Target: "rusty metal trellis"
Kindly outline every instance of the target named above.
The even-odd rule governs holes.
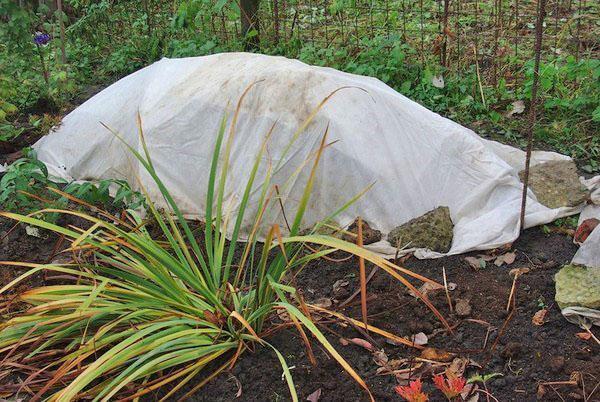
[[[261,42],[266,45],[293,39],[304,45],[311,44],[327,48],[347,48],[355,55],[369,48],[370,40],[377,37],[408,44],[416,53],[422,65],[434,63],[458,73],[473,73],[476,63],[481,73],[479,79],[484,86],[495,86],[503,79],[513,85],[517,75],[514,66],[514,56],[528,60],[534,54],[538,0],[289,0],[262,0],[259,12]],[[600,41],[594,36],[596,20],[600,18],[600,5],[581,0],[547,0],[548,22],[545,26],[540,53],[541,60],[549,60],[561,53],[572,54],[576,57],[600,57]],[[231,19],[227,22],[222,19],[214,36],[227,40],[236,38],[236,23]]]

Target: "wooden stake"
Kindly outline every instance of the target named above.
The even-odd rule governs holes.
[[[359,268],[361,296],[361,309],[363,321],[366,330],[368,333],[367,312],[367,302],[366,287],[366,283],[365,262],[363,257],[359,257]],[[357,245],[362,248],[363,246],[362,221],[362,217],[358,217],[358,228]]]

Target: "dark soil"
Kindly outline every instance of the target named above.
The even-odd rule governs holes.
[[[574,335],[582,330],[564,319],[555,303],[553,277],[561,265],[570,261],[577,248],[570,237],[556,233],[545,235],[539,227],[525,232],[513,246],[518,256],[512,265],[499,267],[489,263],[486,268],[475,270],[460,255],[430,261],[408,258],[402,265],[418,273],[442,282],[442,267],[446,268],[448,281],[457,284],[456,289],[450,292],[454,304],[458,299],[467,300],[472,310],[467,317],[459,317],[450,312],[444,291],[429,292],[429,297],[454,329],[454,335],[449,334],[423,303],[408,294],[405,288],[383,271],[378,271],[368,285],[369,323],[398,335],[407,336],[421,332],[429,336],[429,346],[470,358],[483,368],[469,367],[465,375],[503,373],[488,382],[489,392],[500,401],[535,401],[539,383],[569,380],[575,371],[583,376],[587,401],[600,401],[600,391],[590,394],[600,379],[600,347],[591,340],[583,340]],[[293,366],[292,373],[300,400],[321,388],[321,401],[369,401],[368,396],[319,345],[313,338],[312,345],[317,361],[316,367],[311,365],[301,339],[292,326],[267,338],[285,357],[289,366]],[[245,353],[233,369],[218,376],[192,397],[192,401],[274,401],[291,399],[278,360],[270,349],[259,347],[254,351]],[[297,285],[308,302],[327,297],[334,300],[334,310],[338,302],[334,299],[345,300],[358,286],[358,263],[354,260],[336,263],[323,260],[308,267],[297,276]],[[333,344],[366,381],[376,401],[400,401],[393,388],[399,383],[393,375],[377,375],[378,366],[368,350],[352,344],[344,346],[339,338],[366,338],[357,329],[337,323],[319,325]],[[58,238],[43,231],[40,238],[28,236],[22,226],[7,234],[13,224],[3,219],[0,223],[0,260],[20,260],[44,262],[52,258]],[[584,400],[584,387],[571,385],[546,386],[546,394],[539,400]],[[391,345],[379,336],[373,336],[372,343],[383,349],[390,359],[418,357],[420,352],[412,348]],[[515,309],[511,315],[505,311],[512,284],[510,268],[531,268],[517,280]],[[432,401],[441,401],[445,398],[430,383],[431,370],[426,371],[421,376]],[[22,283],[16,290],[21,291],[54,280],[40,274]],[[5,284],[24,271],[4,266],[1,271],[0,284]],[[339,311],[351,317],[360,318],[359,297]],[[532,316],[544,306],[549,309],[544,325],[532,325]],[[340,279],[349,284],[334,294],[333,284]],[[199,377],[183,388],[183,393],[199,382]],[[156,400],[163,392],[145,396],[145,400]],[[236,398],[239,383],[242,395]],[[272,321],[280,324],[279,317]]]
[[[406,292],[405,288],[383,272],[378,272],[368,286],[370,324],[403,336],[424,332],[429,335],[429,345],[470,358],[483,367],[467,369],[467,377],[477,371],[482,374],[503,373],[487,383],[490,392],[500,401],[535,401],[539,383],[543,382],[568,381],[574,372],[582,373],[587,401],[600,401],[599,391],[589,395],[600,380],[600,347],[591,340],[583,340],[574,335],[582,330],[564,319],[554,302],[554,275],[562,265],[570,261],[576,250],[571,238],[560,234],[545,235],[538,227],[525,232],[514,245],[517,255],[516,261],[509,266],[497,267],[490,263],[487,268],[475,271],[460,255],[434,260],[408,259],[403,266],[437,281],[442,281],[442,267],[446,268],[448,281],[458,284],[450,298],[468,300],[472,310],[470,316],[460,318],[449,312],[445,291],[430,293],[430,300],[447,318],[451,326],[457,326],[453,335],[441,331],[443,326],[424,305]],[[313,346],[318,363],[314,368],[309,362],[301,339],[293,329],[280,332],[268,339],[286,358],[289,365],[295,367],[292,371],[300,400],[306,400],[307,396],[321,388],[321,401],[369,401],[368,396],[314,340]],[[289,400],[289,392],[281,376],[282,371],[275,355],[264,347],[253,353],[247,353],[233,369],[207,384],[192,400],[197,401],[233,401],[238,390],[237,380],[241,386],[240,401],[266,401]],[[327,327],[339,335],[328,332],[328,338],[366,381],[377,401],[400,401],[393,389],[397,382],[394,376],[376,376],[377,365],[368,351],[356,345],[343,346],[338,338],[364,337],[355,329],[334,324]],[[298,277],[298,284],[307,299],[334,298],[332,284],[341,279],[349,281],[348,289],[353,293],[358,283],[358,263],[351,260],[343,263],[322,262],[306,268]],[[549,386],[540,400],[583,400],[584,390],[576,385]],[[420,355],[414,348],[392,346],[376,335],[375,340],[390,358],[398,359]],[[531,270],[517,280],[515,310],[511,315],[505,311],[512,284],[509,269],[527,267]],[[549,309],[543,326],[532,325],[532,316],[545,305]],[[361,316],[358,297],[354,304],[341,311],[357,319]],[[427,385],[431,401],[445,400],[442,394]],[[490,331],[486,342],[487,326],[484,322],[490,323]],[[430,380],[424,375],[424,382],[431,384]],[[477,324],[467,319],[481,320]]]

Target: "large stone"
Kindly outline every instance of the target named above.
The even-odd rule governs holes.
[[[587,200],[589,193],[585,186],[580,182],[575,163],[569,160],[563,160],[559,161],[551,161],[536,165],[530,168],[529,181],[529,187],[533,192],[540,203],[552,209],[562,207],[573,207],[581,204]],[[524,179],[524,170],[518,173],[522,182]]]
[[[442,253],[447,253],[451,248],[453,237],[453,230],[454,226],[451,219],[449,208],[445,206],[441,206],[394,229],[388,234],[388,241],[395,247],[403,247],[409,243],[408,248],[423,248]]]
[[[589,268],[579,265],[566,265],[555,275],[556,287],[556,294],[555,299],[557,303],[561,308],[577,306],[598,309],[600,308],[600,268]]]
[[[377,242],[381,240],[382,236],[381,232],[370,227],[370,225],[366,221],[362,221],[362,228],[363,244],[365,245]],[[357,239],[358,227],[358,217],[346,230],[347,233],[343,234],[342,239],[352,243],[356,243]]]

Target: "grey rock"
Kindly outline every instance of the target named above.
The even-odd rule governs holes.
[[[577,167],[573,161],[566,160],[564,161],[551,161],[539,164],[530,168],[529,179],[529,187],[535,195],[538,201],[549,208],[570,207],[579,205],[586,201],[589,197],[589,193],[585,186],[580,182],[577,171]],[[522,182],[524,179],[524,170],[518,173]]]
[[[453,230],[454,226],[451,219],[449,208],[445,206],[441,206],[421,216],[411,220],[393,229],[388,235],[388,241],[395,247],[401,248],[410,243],[408,247],[413,248],[423,248],[442,253],[447,253],[451,248],[453,237]]]

